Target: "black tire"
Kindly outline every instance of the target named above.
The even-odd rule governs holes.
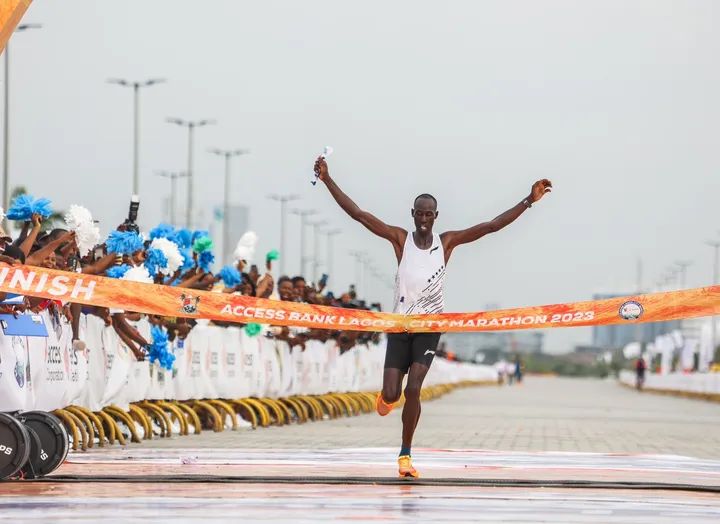
[[[31,448],[31,438],[27,430],[20,421],[5,413],[0,413],[0,480],[10,478],[16,475],[21,470],[28,460]]]
[[[39,448],[31,453],[28,463],[23,470],[26,476],[42,477],[49,474],[56,469],[65,461],[70,447],[68,434],[62,422],[55,416],[50,413],[39,411],[32,411],[19,414],[17,418],[29,429],[35,432],[39,439]]]

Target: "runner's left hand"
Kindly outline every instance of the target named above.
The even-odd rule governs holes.
[[[536,202],[540,200],[545,194],[551,192],[552,188],[552,184],[550,180],[546,179],[542,179],[535,182],[532,187],[530,197],[531,202]]]

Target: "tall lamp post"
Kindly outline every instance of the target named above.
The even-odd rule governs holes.
[[[176,216],[175,212],[176,208],[176,194],[177,186],[176,182],[178,178],[186,177],[187,173],[181,172],[157,171],[155,175],[170,179],[171,188],[170,195],[170,221],[171,225],[176,226]]]
[[[363,251],[352,250],[348,253],[355,258],[355,280],[356,292],[359,297],[361,293],[361,289],[364,289],[364,286],[362,282],[363,278],[363,266],[366,260],[367,253]]]
[[[193,148],[194,132],[195,128],[204,126],[214,124],[216,120],[210,119],[205,119],[192,121],[188,121],[177,118],[167,118],[166,122],[188,128],[188,164],[187,168],[188,186],[186,217],[186,227],[193,228]]]
[[[328,220],[321,220],[308,223],[313,227],[314,242],[313,255],[313,262],[312,266],[313,270],[313,282],[317,283],[319,278],[318,271],[320,264],[319,243],[320,227],[328,224]]]
[[[286,214],[287,216],[286,207],[287,202],[299,199],[299,195],[293,194],[272,194],[267,196],[269,199],[280,202],[280,248],[279,271],[279,275],[285,275],[285,264],[284,262],[286,257],[285,248]]]
[[[7,212],[9,205],[10,192],[9,191],[9,124],[10,120],[9,107],[10,89],[9,91],[10,77],[10,40],[8,40],[5,47],[4,53],[5,57],[4,64],[4,95],[3,152],[3,209]],[[31,29],[38,29],[42,28],[42,24],[32,23],[21,24],[16,27],[15,32],[21,32]]]
[[[326,237],[327,237],[326,242],[326,263],[327,271],[329,278],[333,278],[333,262],[334,254],[333,237],[343,232],[341,229],[333,229],[325,231]]]
[[[231,158],[237,156],[249,153],[249,150],[244,149],[224,150],[218,148],[210,149],[211,153],[225,157],[224,201],[223,199],[223,240],[222,257],[223,263],[227,263],[227,257],[229,242],[229,209],[230,187],[230,170]]]
[[[716,285],[719,283],[720,259],[720,241],[708,241],[707,244],[714,248],[714,257],[713,270],[712,285]],[[718,344],[717,337],[717,317],[714,315],[711,319],[712,341],[712,345],[713,357],[714,355]]]
[[[133,194],[139,195],[139,96],[140,88],[149,87],[156,84],[165,82],[165,79],[159,78],[150,79],[139,82],[135,82],[117,78],[112,78],[107,80],[108,83],[119,85],[123,87],[129,87],[133,89],[134,124],[133,143]]]
[[[680,275],[680,283],[681,289],[685,289],[686,283],[686,278],[687,268],[693,263],[690,261],[676,261],[675,263],[678,267]]]
[[[675,263],[678,269],[680,284],[679,289],[684,290],[686,286],[686,280],[687,268],[693,263],[689,261],[676,261]],[[684,324],[683,319],[678,319],[678,326],[681,332],[683,332],[683,337],[685,334],[683,330]]]
[[[300,216],[301,221],[300,238],[300,275],[307,279],[306,271],[305,238],[305,233],[307,222],[307,217],[316,214],[318,210],[310,209],[303,210],[297,209],[293,209],[290,213]]]

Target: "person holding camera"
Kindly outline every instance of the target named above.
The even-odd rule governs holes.
[[[438,216],[437,200],[431,194],[420,194],[414,201],[411,211],[415,229],[412,233],[400,227],[388,225],[370,213],[362,209],[342,191],[330,176],[325,158],[321,156],[315,161],[314,170],[317,178],[324,182],[334,200],[350,217],[359,222],[376,235],[390,241],[398,262],[395,297],[394,312],[402,314],[427,314],[442,313],[444,306],[444,285],[446,266],[453,251],[457,246],[475,241],[490,233],[496,232],[513,222],[524,212],[551,190],[552,184],[547,178],[534,182],[529,195],[512,207],[492,220],[480,223],[467,229],[438,234],[433,232],[434,223]],[[403,378],[408,375],[405,391],[405,403],[402,414],[402,441],[398,462],[399,477],[404,478],[418,478],[419,474],[412,464],[411,455],[412,439],[421,414],[420,397],[421,387],[437,350],[440,333],[400,333],[388,335],[382,389],[376,400],[376,410],[380,416],[388,415],[400,398]]]

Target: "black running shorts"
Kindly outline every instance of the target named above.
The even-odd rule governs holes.
[[[411,363],[415,362],[430,367],[437,349],[441,333],[392,333],[387,335],[387,344],[384,368],[390,368],[399,369],[406,373],[409,369]]]

